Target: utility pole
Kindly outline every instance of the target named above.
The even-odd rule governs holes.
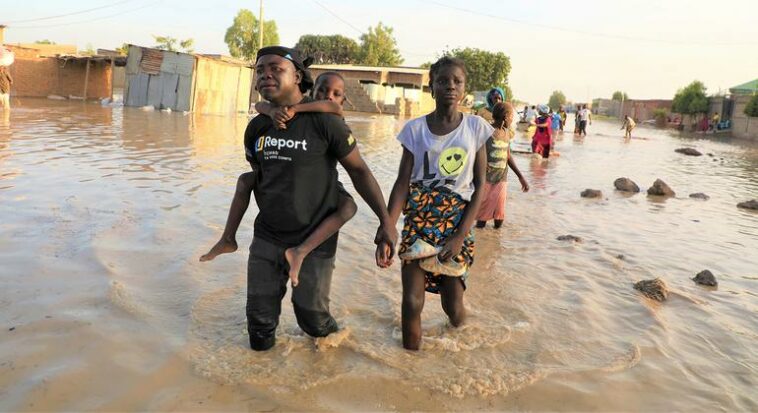
[[[264,25],[263,16],[263,0],[259,0],[260,9],[259,12],[259,23],[258,50],[263,49],[263,29]],[[262,95],[256,91],[256,101],[258,102],[262,101]],[[255,83],[255,72],[253,69],[253,86]]]
[[[263,48],[263,31],[264,26],[263,7],[263,0],[259,0],[260,5],[259,20],[259,34],[258,43],[259,49]]]

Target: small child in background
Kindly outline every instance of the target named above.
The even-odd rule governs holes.
[[[552,136],[556,136],[559,131],[561,128],[561,116],[558,112],[554,112],[551,108],[550,112],[551,118]]]
[[[286,129],[286,122],[293,118],[298,112],[324,112],[342,115],[342,105],[345,99],[344,91],[345,87],[342,76],[334,72],[325,72],[318,76],[314,83],[313,96],[317,101],[310,100],[288,107],[275,107],[266,102],[259,102],[255,104],[256,111],[272,118],[279,129]],[[285,250],[285,257],[290,266],[289,273],[293,288],[297,286],[300,269],[306,256],[334,234],[356,214],[357,207],[352,197],[339,183],[339,199],[336,211],[324,219],[314,231],[300,245]],[[257,170],[240,174],[225,227],[220,240],[213,246],[209,252],[200,257],[201,262],[213,260],[218,255],[237,251],[236,232],[248,207],[252,191],[257,181]]]
[[[536,120],[536,131],[532,140],[532,149],[533,153],[541,155],[543,159],[548,159],[553,145],[551,126],[552,121],[549,115],[549,108],[545,105],[538,105],[538,112],[539,115]]]
[[[636,127],[636,123],[635,122],[631,117],[627,115],[621,128],[623,131],[625,128],[625,136],[624,136],[626,140],[630,140],[631,138],[631,134],[632,130]]]
[[[513,130],[509,128],[514,115],[514,110],[511,104],[507,102],[502,102],[495,105],[492,112],[493,119],[492,126],[496,129],[486,143],[487,151],[487,160],[486,181],[484,187],[484,199],[478,212],[476,226],[478,228],[484,228],[488,220],[494,220],[494,228],[499,229],[505,220],[505,207],[507,196],[507,173],[509,166],[518,177],[524,192],[529,191],[529,186],[510,154],[510,141],[515,134]]]

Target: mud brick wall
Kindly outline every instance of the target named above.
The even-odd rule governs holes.
[[[83,97],[86,68],[86,61],[82,60],[75,61],[71,60],[67,61],[55,58],[17,58],[14,64],[10,65],[10,73],[14,81],[11,92],[12,96],[25,97],[45,97],[49,95],[72,96]],[[97,99],[110,97],[112,76],[109,61],[91,61],[87,92],[87,99]]]

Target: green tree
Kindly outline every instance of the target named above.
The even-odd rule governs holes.
[[[260,21],[249,9],[240,9],[234,19],[233,23],[227,30],[225,34],[224,40],[228,47],[230,54],[234,57],[244,59],[251,61],[255,59],[258,50],[259,40]],[[279,44],[279,37],[276,22],[272,21],[264,21],[263,28],[263,46],[275,45]]]
[[[707,113],[709,106],[709,100],[706,94],[706,87],[701,81],[694,81],[684,88],[678,90],[674,97],[672,105],[672,112],[689,115],[703,113]]]
[[[36,44],[53,45],[57,44],[56,43],[50,40],[46,39],[43,40],[38,40],[33,43]]]
[[[511,68],[510,60],[508,56],[501,52],[491,52],[475,48],[459,48],[444,52],[442,54],[458,58],[464,61],[468,73],[466,85],[467,91],[483,91],[495,87],[500,87],[504,89],[507,95],[506,99],[510,99],[513,97],[512,92],[508,84],[508,78]]]
[[[401,55],[397,47],[397,43],[393,35],[393,29],[379,22],[376,27],[369,27],[368,32],[360,35],[361,45],[358,54],[358,63],[371,66],[392,66],[401,64],[404,60]]]
[[[630,99],[626,93],[626,92],[619,91],[615,91],[612,96],[612,100],[617,101],[625,101]]]
[[[664,108],[658,108],[653,110],[652,114],[657,126],[661,127],[665,127],[667,123],[668,117],[668,113],[666,109]]]
[[[114,50],[121,55],[128,55],[129,45],[128,43],[124,43],[119,47]]]
[[[747,116],[752,117],[758,117],[758,94],[754,94],[748,102],[745,107],[744,112]]]
[[[305,55],[313,57],[315,63],[324,64],[348,64],[356,62],[359,48],[357,42],[347,37],[340,35],[332,35],[328,36],[320,35],[302,35],[294,47]]]
[[[566,101],[566,97],[562,91],[556,90],[551,95],[548,102],[548,106],[556,112],[561,106],[565,105]]]
[[[188,53],[192,53],[193,51],[192,46],[195,41],[191,38],[185,40],[181,40],[168,36],[159,36],[153,35],[156,44],[154,48],[161,50],[173,51],[174,52],[182,51]],[[178,42],[179,46],[176,46]]]

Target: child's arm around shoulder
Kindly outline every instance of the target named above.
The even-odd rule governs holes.
[[[286,117],[287,108],[280,108],[276,107],[270,103],[261,101],[255,104],[255,109],[257,112],[274,120],[275,127],[278,129],[286,129],[286,123],[292,116]],[[280,114],[277,118],[277,113],[281,112],[285,112],[284,117]]]
[[[274,108],[272,104],[268,102],[260,101],[255,103],[255,111],[261,114],[265,115],[269,117],[273,117],[273,110]]]
[[[295,113],[308,112],[315,112],[330,113],[335,114],[339,116],[343,116],[343,110],[342,106],[335,102],[326,100],[322,100],[320,101],[316,101],[297,104],[291,107]]]

